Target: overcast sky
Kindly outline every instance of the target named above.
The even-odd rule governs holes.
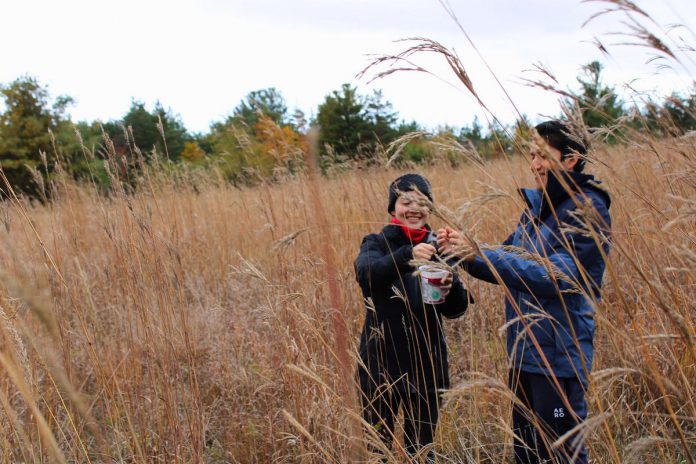
[[[249,91],[275,86],[286,99],[290,110],[297,108],[312,116],[326,95],[346,81],[358,86],[362,94],[380,88],[403,120],[415,120],[431,128],[447,124],[455,126],[470,124],[476,114],[485,124],[486,114],[438,57],[416,57],[416,61],[440,76],[403,72],[369,83],[369,79],[355,77],[370,61],[370,55],[400,52],[408,46],[395,40],[421,36],[436,40],[457,52],[484,103],[505,123],[514,120],[513,108],[465,36],[437,0],[127,0],[105,2],[98,0],[0,0],[2,6],[0,83],[7,84],[23,74],[33,75],[49,88],[51,95],[69,94],[77,101],[70,110],[73,120],[118,119],[127,112],[132,99],[142,100],[151,108],[156,100],[179,115],[189,130],[206,133],[211,122],[224,119]],[[634,40],[608,33],[626,31],[622,15],[607,15],[583,27],[585,20],[609,6],[608,2],[582,3],[578,0],[450,0],[451,7],[471,40],[510,95],[517,107],[534,121],[560,112],[555,95],[522,85],[521,79],[542,77],[526,71],[541,62],[553,72],[563,88],[578,88],[575,79],[582,65],[598,58],[606,65],[606,80],[624,94],[623,84],[650,93],[688,90],[696,75],[696,53],[680,54],[686,69],[663,60],[649,62],[651,52],[640,47],[610,45],[610,56],[603,55],[592,42],[596,36],[606,45]],[[674,49],[680,39],[696,47],[696,0],[634,0],[669,32]],[[661,69],[660,63],[673,65],[670,69]],[[684,24],[689,28],[671,28],[676,24]]]

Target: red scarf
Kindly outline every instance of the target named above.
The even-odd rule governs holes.
[[[429,231],[424,227],[417,229],[413,229],[405,225],[395,217],[392,217],[391,223],[394,224],[399,225],[404,233],[411,242],[415,244],[421,243],[425,239],[426,235]]]

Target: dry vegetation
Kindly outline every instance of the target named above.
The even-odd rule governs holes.
[[[362,236],[386,223],[387,184],[403,171],[390,167],[351,170],[320,178],[303,175],[279,184],[236,189],[212,174],[144,172],[136,193],[126,194],[114,180],[114,195],[102,196],[93,188],[56,177],[52,201],[41,204],[16,198],[0,203],[0,354],[0,458],[2,462],[319,463],[378,459],[363,452],[371,434],[359,432],[359,413],[351,403],[354,355],[347,366],[342,347],[346,338],[354,354],[364,310],[352,267]],[[589,393],[590,417],[583,427],[593,463],[696,463],[696,137],[656,140],[632,131],[626,145],[609,147],[594,143],[591,168],[612,193],[613,247],[607,266],[602,303],[596,310],[595,359]],[[444,406],[436,443],[439,463],[501,463],[511,454],[510,391],[504,386],[508,368],[504,336],[503,289],[464,277],[477,299],[464,318],[447,324],[453,387]],[[481,162],[461,147],[440,145],[436,149],[447,152],[441,161],[418,169],[432,181],[436,203],[452,212],[464,229],[479,240],[495,243],[511,232],[523,205],[514,190],[531,182],[525,156]],[[430,41],[398,55],[377,60],[399,63],[419,51],[441,52],[463,85],[477,98],[456,55]],[[403,462],[403,451],[396,448],[387,461]],[[630,9],[632,2],[606,1],[620,9]]]
[[[316,180],[319,199],[305,176],[282,184],[240,190],[200,174],[174,180],[159,176],[144,176],[140,193],[105,198],[89,187],[59,182],[57,199],[46,205],[11,200],[1,204],[0,298],[0,450],[2,462],[288,462],[350,462],[362,442],[352,431],[356,413],[345,408],[345,370],[341,371],[327,275],[336,277],[340,312],[345,318],[353,350],[365,310],[351,268],[362,236],[386,222],[386,186],[401,171],[378,169],[347,172]],[[604,179],[613,196],[614,244],[605,280],[604,300],[597,310],[596,357],[589,399],[591,415],[586,427],[591,456],[597,463],[693,463],[696,458],[696,202],[696,140],[685,138],[658,142],[636,137],[630,146],[607,148],[597,145],[591,170]],[[443,462],[501,463],[510,452],[509,393],[504,386],[507,368],[504,340],[503,292],[497,287],[467,279],[478,300],[464,318],[447,324],[454,384],[440,424],[436,448]],[[483,163],[435,164],[421,170],[433,183],[436,202],[462,214],[461,219],[477,239],[494,242],[506,237],[523,207],[514,189],[531,181],[523,156]],[[317,222],[317,198],[326,210],[328,227]],[[390,461],[402,462],[398,449]],[[335,264],[328,273],[327,254]]]

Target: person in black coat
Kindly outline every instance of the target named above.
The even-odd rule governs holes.
[[[425,303],[422,296],[420,277],[414,274],[415,269],[410,262],[415,259],[420,261],[435,260],[437,239],[427,223],[433,198],[430,183],[419,174],[405,174],[390,184],[388,210],[392,217],[391,223],[383,228],[381,232],[364,236],[355,265],[356,276],[366,303],[365,320],[360,339],[358,375],[365,421],[375,427],[386,445],[390,446],[393,438],[394,422],[400,407],[404,413],[405,450],[412,456],[432,442],[438,419],[440,390],[449,388],[447,350],[441,317],[456,318],[463,315],[469,303],[469,295],[457,276],[449,273],[439,286],[445,300],[438,304]]]

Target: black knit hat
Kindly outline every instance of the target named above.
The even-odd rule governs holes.
[[[388,211],[391,214],[394,210],[397,199],[401,192],[412,191],[418,190],[428,198],[433,203],[433,197],[430,183],[426,178],[418,174],[412,173],[408,173],[399,177],[392,182],[389,187],[388,198],[389,198]]]

